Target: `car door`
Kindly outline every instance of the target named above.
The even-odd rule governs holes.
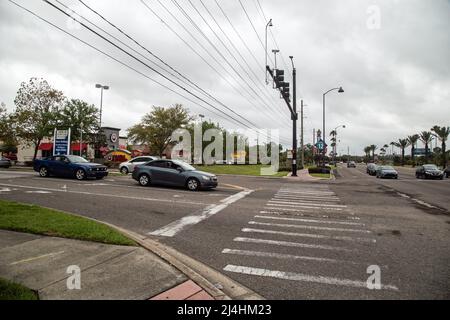
[[[152,183],[161,184],[165,184],[165,172],[163,172],[167,169],[167,165],[166,163],[167,161],[162,160],[160,161],[155,161],[149,164],[148,165],[150,169]]]
[[[172,162],[170,162],[170,171],[168,171],[168,178],[170,181],[172,185],[177,186],[183,187],[184,186],[186,181],[185,180],[186,178],[184,174],[183,175],[184,170],[178,165]]]
[[[50,162],[49,167],[50,173],[56,176],[64,176],[64,169],[65,165],[64,160],[67,158],[63,156],[55,156],[48,162]]]

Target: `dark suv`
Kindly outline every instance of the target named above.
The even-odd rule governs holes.
[[[369,163],[367,166],[367,167],[366,171],[369,175],[374,176],[376,175],[378,166],[374,163]]]
[[[438,179],[443,180],[444,176],[444,172],[439,169],[436,165],[432,164],[425,164],[427,165],[420,166],[417,168],[416,173],[416,178],[421,178],[428,179],[426,178],[433,179]]]

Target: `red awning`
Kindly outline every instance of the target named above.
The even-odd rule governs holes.
[[[79,151],[80,149],[80,144],[78,143],[72,143],[71,146],[71,150],[74,151]],[[82,149],[85,150],[87,150],[87,144],[83,143],[82,145]]]
[[[53,150],[53,143],[41,143],[38,149],[40,150],[47,151]]]

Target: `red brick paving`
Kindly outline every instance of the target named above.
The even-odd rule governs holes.
[[[189,280],[175,287],[153,297],[149,300],[214,300],[212,296],[211,296],[205,291],[195,283],[191,280]]]

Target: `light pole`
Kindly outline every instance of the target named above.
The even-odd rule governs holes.
[[[337,141],[337,129],[341,127],[345,129],[346,127],[346,125],[341,125],[337,126],[334,130],[335,135],[334,135],[336,140],[335,143],[335,144],[333,152],[333,162],[336,162],[337,143],[338,139]]]
[[[101,129],[102,125],[102,117],[103,99],[103,91],[105,90],[109,90],[110,88],[109,86],[98,84],[96,84],[96,88],[101,89],[101,94],[100,109],[100,113],[99,126]]]
[[[267,43],[267,35],[268,27],[273,27],[272,20],[271,18],[266,25],[265,32],[265,58],[266,68],[265,72],[266,80],[266,85],[268,85],[269,84],[267,72],[268,63],[267,59],[268,60]]]
[[[323,152],[323,165],[325,164],[326,150],[326,143],[325,139],[326,135],[325,120],[325,114],[326,94],[327,94],[335,90],[338,90],[339,93],[344,93],[344,89],[341,87],[336,87],[338,88],[334,88],[327,91],[323,94],[323,141],[324,145]]]
[[[83,131],[83,125],[84,127],[83,123],[80,123],[80,156],[82,156],[82,147]]]
[[[292,176],[296,177],[297,175],[297,122],[298,116],[297,111],[296,90],[296,69],[294,65],[293,58],[293,56],[290,56],[293,72],[292,79],[293,77],[293,113],[291,116],[291,118],[293,122],[293,155],[292,172]]]

